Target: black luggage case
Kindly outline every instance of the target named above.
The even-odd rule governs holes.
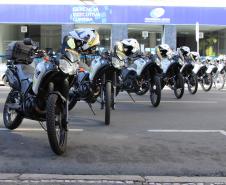
[[[28,64],[32,63],[32,59],[31,57],[33,54],[33,46],[31,45],[26,45],[22,42],[24,41],[14,41],[9,44],[7,49],[6,52],[7,59],[12,60],[14,60],[15,64]]]

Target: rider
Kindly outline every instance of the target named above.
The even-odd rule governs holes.
[[[81,29],[76,29],[70,32],[69,31],[69,35],[65,36],[63,40],[62,48],[61,49],[61,53],[65,53],[65,52],[69,51],[73,53],[79,57],[77,58],[80,58],[80,54],[88,55],[90,54],[94,54],[96,50],[96,45],[97,47],[100,43],[99,36],[98,32],[94,29],[90,28],[79,28]],[[83,68],[87,71],[91,70],[90,69],[90,68],[86,63],[82,62],[79,59],[79,66]]]

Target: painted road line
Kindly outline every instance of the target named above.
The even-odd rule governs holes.
[[[225,136],[226,136],[226,131],[222,130],[162,130],[158,129],[160,130],[147,130],[148,132],[157,133],[219,133]]]
[[[181,100],[175,101],[163,101],[165,100],[161,101],[161,103],[186,103],[201,104],[215,104],[219,102],[215,101],[179,101]],[[117,101],[115,102],[118,103],[116,102],[120,103],[133,103],[133,101],[131,100],[119,100]],[[140,100],[136,101],[135,99],[135,103],[150,103],[150,101],[146,100],[147,101],[143,100]]]
[[[19,131],[19,132],[34,131],[43,131],[43,129],[41,128],[18,128],[12,131],[8,129],[4,128],[0,128],[0,131],[6,131],[15,132]],[[83,129],[70,129],[69,127],[69,131],[76,132],[81,132],[85,130]]]
[[[226,136],[226,131],[222,130],[220,130],[220,133]]]

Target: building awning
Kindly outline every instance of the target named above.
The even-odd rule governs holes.
[[[15,5],[9,4],[0,4],[0,23],[27,24],[97,24],[142,24],[165,25],[169,24],[182,25],[194,25],[197,21],[201,25],[226,25],[226,9],[219,7],[186,7],[158,6],[130,6],[108,5],[64,5],[60,4],[56,5],[36,5],[32,4],[28,5],[16,4]]]

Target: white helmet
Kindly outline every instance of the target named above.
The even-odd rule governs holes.
[[[81,29],[76,29],[68,33],[74,38],[76,43],[75,42],[76,47],[82,49],[80,50],[84,51],[88,50],[100,44],[99,35],[95,30],[96,29],[88,28],[79,28]]]
[[[221,55],[217,57],[216,60],[219,61],[224,61],[225,60],[225,56]]]
[[[179,50],[183,56],[184,58],[184,56],[188,56],[190,53],[190,48],[186,46],[183,46],[179,48]]]
[[[198,52],[193,51],[192,50],[191,55],[194,61],[200,60],[200,56]]]
[[[160,59],[161,58],[168,57],[172,52],[172,51],[169,45],[167,44],[161,44],[157,46],[156,46],[155,50],[156,48],[156,53]]]
[[[130,38],[132,39],[124,39],[120,42],[123,44],[123,52],[128,56],[132,54],[133,54],[137,53],[140,49],[140,47],[138,41],[136,39]]]

